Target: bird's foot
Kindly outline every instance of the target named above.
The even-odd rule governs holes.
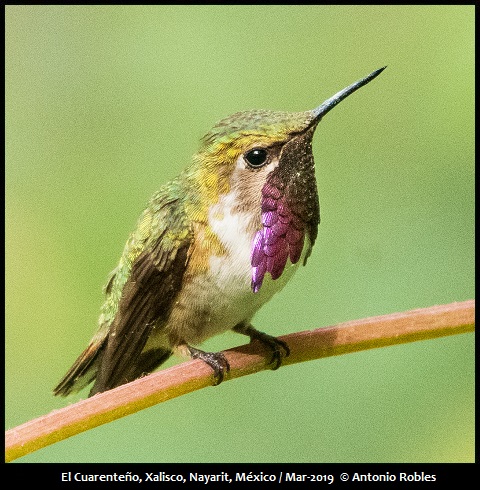
[[[226,358],[223,353],[205,352],[190,346],[188,346],[189,353],[192,359],[201,359],[206,363],[213,369],[214,373],[214,386],[219,385],[224,379],[226,373],[230,370],[230,366]]]
[[[276,370],[281,366],[283,358],[290,356],[290,350],[287,344],[283,341],[275,337],[257,330],[250,325],[238,325],[232,330],[249,336],[252,342],[254,339],[259,341],[272,351],[272,357],[269,363],[273,365],[271,370]]]

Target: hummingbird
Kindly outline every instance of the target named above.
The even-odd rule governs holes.
[[[379,75],[383,67],[343,89],[314,109],[301,112],[284,112],[261,110],[238,112],[220,121],[204,136],[199,150],[192,158],[191,164],[179,176],[163,186],[153,195],[128,239],[117,267],[112,271],[104,288],[105,299],[100,312],[97,331],[86,348],[54,389],[54,394],[64,396],[77,392],[93,382],[89,396],[112,389],[150,373],[167,360],[173,353],[203,360],[212,368],[213,385],[221,383],[230,368],[224,353],[204,352],[196,346],[212,336],[232,330],[262,343],[271,355],[268,363],[276,370],[290,351],[286,343],[253,327],[251,322],[254,315],[272,296],[283,288],[301,263],[305,265],[316,240],[320,216],[312,143],[313,135],[321,119],[341,101]]]

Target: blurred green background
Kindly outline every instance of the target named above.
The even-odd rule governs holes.
[[[384,65],[388,70],[329,114],[316,132],[314,143],[322,218],[317,244],[307,267],[300,270],[286,288],[256,315],[255,326],[276,336],[344,321],[473,298],[474,160],[474,6],[6,6],[6,429],[86,397],[86,392],[66,400],[54,398],[50,391],[88,342],[95,328],[105,279],[118,260],[127,237],[153,191],[187,165],[202,135],[218,120],[236,111],[257,108],[296,111],[313,108],[342,88]],[[30,462],[467,462],[474,461],[474,335],[463,335],[319,360],[250,376],[184,396],[55,444],[17,461]],[[220,350],[245,343],[245,338],[228,332],[203,344],[203,348]]]

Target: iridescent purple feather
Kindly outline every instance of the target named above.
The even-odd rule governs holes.
[[[267,182],[262,190],[262,220],[263,228],[256,233],[252,245],[251,257],[252,273],[252,286],[253,292],[258,292],[262,284],[266,271],[271,274],[272,279],[280,278],[289,257],[292,264],[297,263],[300,258],[304,243],[305,227],[301,219],[294,215],[287,204],[285,195],[271,182]]]

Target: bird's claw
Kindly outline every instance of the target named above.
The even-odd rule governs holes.
[[[290,356],[290,350],[288,346],[285,342],[274,337],[263,333],[260,337],[254,337],[261,342],[272,351],[272,355],[271,359],[269,363],[273,365],[272,370],[276,370],[281,366],[283,358]]]
[[[214,381],[213,385],[216,386],[220,384],[224,379],[226,373],[230,371],[230,366],[226,358],[223,353],[205,352],[201,350],[191,347],[189,347],[190,356],[194,359],[201,359],[213,369],[214,373]]]

